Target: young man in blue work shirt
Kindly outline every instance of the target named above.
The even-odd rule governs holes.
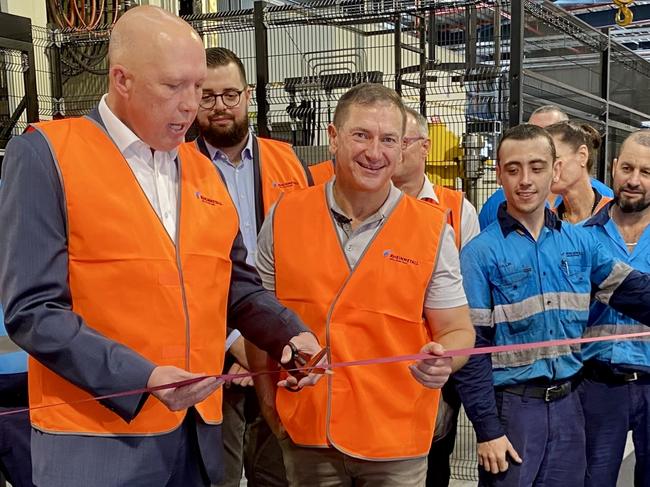
[[[585,416],[587,464],[586,487],[615,486],[622,460],[628,431],[632,430],[636,456],[635,485],[645,486],[650,484],[650,341],[628,340],[617,342],[610,341],[583,345],[584,381],[580,392]],[[641,271],[650,272],[650,163],[650,130],[642,130],[632,134],[625,140],[613,165],[613,185],[616,199],[585,224],[585,229],[590,232],[618,258]],[[585,336],[597,336],[644,331],[643,325],[598,301],[591,306],[589,321]]]
[[[497,174],[506,196],[506,202],[499,209],[498,221],[489,226],[465,247],[460,257],[466,293],[477,335],[477,346],[501,345],[580,337],[586,327],[592,286],[597,299],[646,323],[650,322],[650,278],[612,257],[594,237],[580,228],[563,224],[545,205],[552,180],[560,175],[552,139],[542,128],[527,124],[512,128],[505,132],[499,145]],[[579,347],[557,346],[547,348],[474,356],[456,376],[459,393],[477,433],[481,485],[507,486],[560,485],[564,487],[583,487],[586,466],[584,420],[577,390],[582,362]]]
[[[533,111],[528,121],[529,124],[536,125],[543,128],[562,121],[569,121],[569,116],[556,105],[544,105]],[[484,203],[479,214],[479,220],[480,228],[484,229],[490,224],[496,220],[499,206],[505,201],[505,196],[502,188],[498,188]],[[598,191],[602,196],[613,196],[612,190],[604,184],[596,179],[591,178],[592,187]],[[554,200],[552,207],[557,205],[562,201],[559,196],[552,195]]]

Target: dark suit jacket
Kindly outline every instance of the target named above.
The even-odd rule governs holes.
[[[102,395],[144,387],[155,365],[134,351],[97,333],[83,318],[72,311],[68,275],[66,208],[60,179],[47,143],[38,131],[15,137],[8,143],[3,163],[0,196],[0,289],[7,330],[12,339],[33,357],[66,379],[94,395]],[[50,487],[84,485],[159,485],[154,477],[142,478],[142,472],[152,472],[165,478],[165,470],[178,447],[179,435],[178,431],[151,437],[90,437],[34,432],[32,446],[35,484]],[[291,337],[306,329],[295,315],[277,302],[272,294],[264,290],[256,270],[245,263],[246,251],[242,239],[238,234],[231,251],[233,266],[229,292],[228,323],[238,328],[246,338],[279,360],[282,349]],[[198,421],[197,429],[202,456],[211,480],[216,483],[220,474],[222,450],[220,426],[210,426]],[[136,416],[148,395],[135,395],[107,400],[102,403],[128,422]],[[96,109],[90,117],[102,123]],[[119,303],[106,303],[106,306],[119,306]],[[93,161],[78,161],[89,164]]]

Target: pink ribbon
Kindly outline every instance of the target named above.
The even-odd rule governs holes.
[[[426,353],[422,353],[339,362],[318,366],[319,369],[334,369],[346,367],[393,363],[449,357],[478,355],[518,351],[559,346],[579,345],[596,342],[625,340],[646,337],[650,337],[650,331],[624,334],[619,334],[596,337],[561,339],[545,341],[483,347],[477,347],[449,350],[442,355],[436,356]],[[160,390],[176,388],[190,385],[205,379],[213,377],[225,382],[237,379],[277,373],[277,371],[260,371],[247,373],[207,375],[152,387],[135,389],[121,392],[87,398],[70,402],[62,402],[29,408],[14,409],[0,413],[3,416],[63,405],[70,405],[107,399],[154,392]],[[307,372],[314,367],[302,367],[287,370],[289,372],[300,371]]]

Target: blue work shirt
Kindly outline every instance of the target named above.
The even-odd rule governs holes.
[[[253,136],[249,133],[247,143],[241,153],[241,160],[238,164],[234,164],[230,161],[225,153],[206,142],[206,146],[213,162],[224,176],[227,187],[239,215],[239,224],[244,243],[248,252],[246,263],[254,266],[257,246],[257,229],[255,203],[253,153]]]
[[[505,201],[505,195],[502,188],[498,188],[484,203],[479,214],[479,222],[481,230],[485,229],[489,225],[497,219],[497,214],[499,206]],[[603,196],[612,197],[614,196],[613,191],[603,183],[596,179],[591,178],[591,186],[595,189]],[[557,206],[562,200],[562,199],[559,195],[555,202]]]
[[[585,223],[584,228],[609,249],[614,256],[634,268],[643,272],[650,272],[650,226],[645,229],[633,251],[629,252],[615,222],[610,218],[611,202]],[[650,372],[650,342],[638,340],[625,340],[590,343],[582,347],[583,360],[595,359],[610,364],[621,372],[638,371]],[[648,331],[647,327],[633,319],[600,302],[594,301],[591,306],[588,324],[588,328],[584,331],[584,336],[588,337]]]
[[[547,208],[545,215],[545,223],[537,240],[515,219],[507,213],[505,203],[499,208],[498,221],[489,226],[463,248],[461,255],[461,267],[464,285],[476,334],[476,346],[503,345],[581,337],[586,327],[592,290],[596,298],[649,323],[650,319],[650,295],[641,297],[641,292],[650,293],[650,277],[615,259],[599,241],[581,227],[563,223]],[[455,375],[459,391],[469,417],[474,424],[480,442],[499,437],[504,433],[496,411],[494,387],[528,383],[550,383],[574,376],[583,367],[580,347],[562,346],[475,356]]]

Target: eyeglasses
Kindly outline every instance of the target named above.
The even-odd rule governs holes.
[[[246,90],[228,90],[221,93],[204,93],[199,103],[199,105],[202,109],[209,110],[213,109],[216,105],[218,98],[221,98],[222,104],[227,108],[235,108],[240,102],[241,94]]]
[[[414,143],[421,140],[427,140],[427,137],[420,136],[417,136],[413,137],[403,137],[403,142],[404,148],[408,147]]]

